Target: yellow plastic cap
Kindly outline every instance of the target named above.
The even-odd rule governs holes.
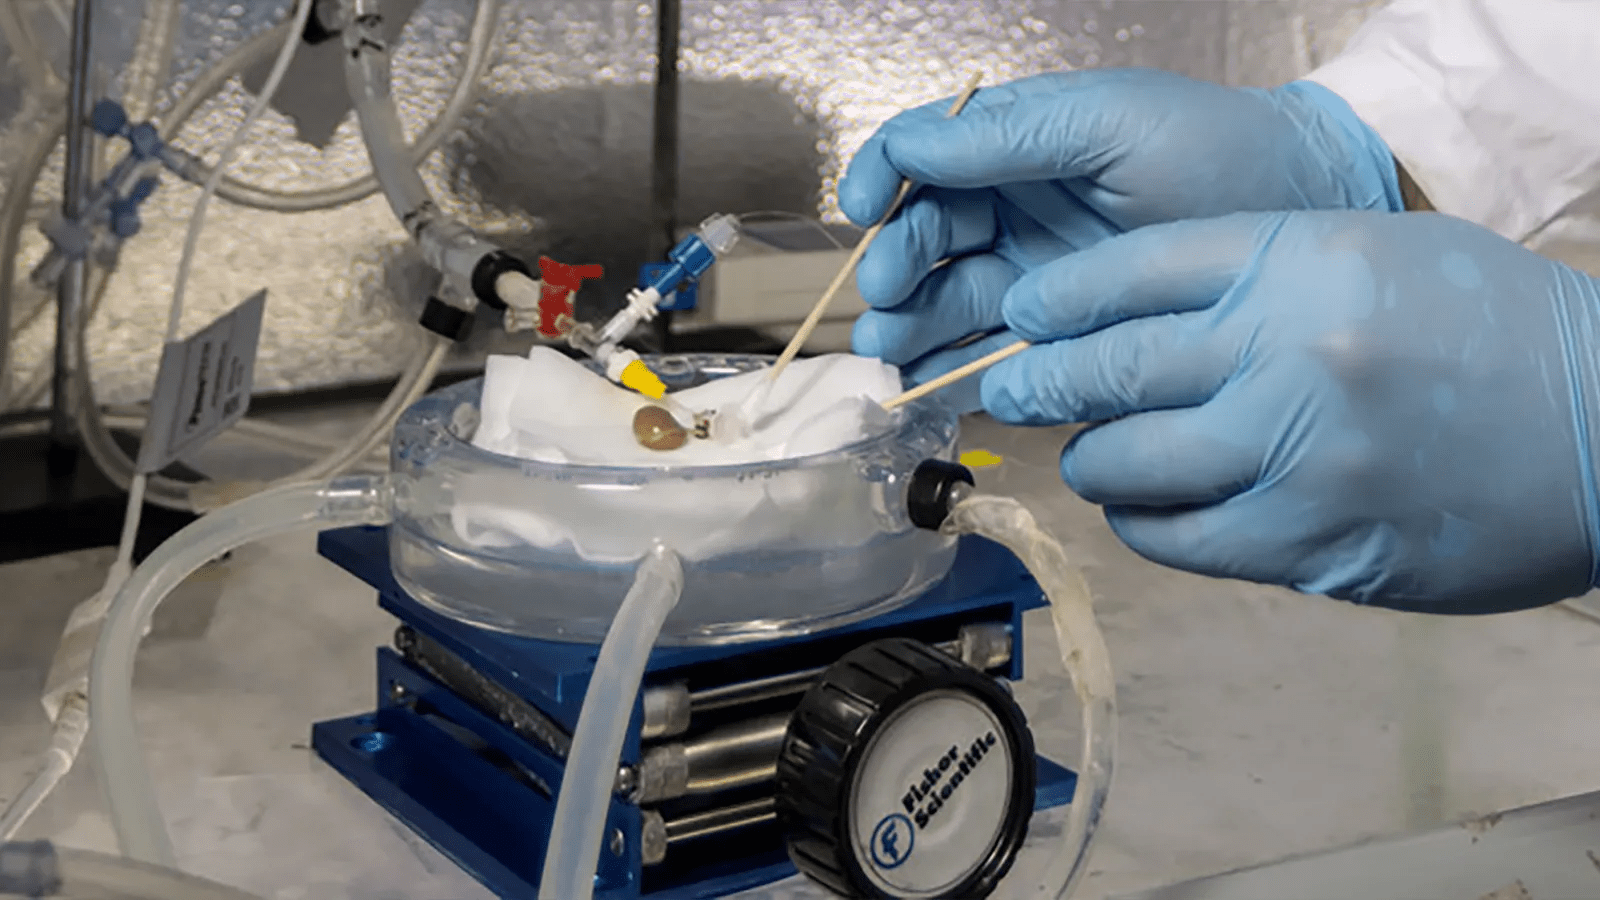
[[[666,394],[666,385],[640,360],[634,360],[625,367],[620,376],[621,385],[653,399],[661,399]]]

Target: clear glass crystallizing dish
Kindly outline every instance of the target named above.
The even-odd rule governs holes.
[[[399,585],[420,602],[448,616],[488,629],[537,638],[598,643],[632,582],[637,561],[652,541],[685,545],[683,595],[662,630],[662,644],[701,644],[773,639],[846,624],[896,608],[944,578],[954,557],[956,539],[913,527],[905,510],[905,490],[915,467],[925,459],[954,459],[958,430],[956,415],[929,398],[897,409],[888,428],[831,453],[743,465],[645,468],[556,464],[507,457],[471,445],[483,380],[475,379],[437,391],[414,404],[398,421],[390,458],[396,497],[390,533],[391,566]],[[771,357],[698,354],[647,357],[645,361],[674,391],[770,365]],[[476,516],[516,520],[520,532],[546,535],[539,541],[482,541],[461,525]]]

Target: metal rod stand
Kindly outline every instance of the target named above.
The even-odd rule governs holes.
[[[75,259],[66,267],[59,282],[50,412],[47,431],[0,440],[0,507],[0,564],[117,544],[127,496],[83,456],[75,424],[73,381],[81,369],[76,350],[84,313],[88,261]],[[93,139],[88,120],[94,85],[91,46],[92,0],[75,0],[72,26],[62,213],[70,218],[80,214],[93,184]],[[134,550],[134,560],[141,560],[159,542],[194,520],[195,515],[148,507]]]
[[[50,470],[65,477],[76,466],[78,455],[72,403],[72,381],[79,367],[76,355],[78,333],[81,328],[87,277],[87,259],[70,260],[58,284],[56,335],[53,364],[50,427]],[[62,214],[70,220],[79,216],[92,179],[92,136],[88,120],[91,88],[92,0],[75,0],[69,78]]]
[[[679,146],[680,100],[678,69],[681,22],[681,0],[657,0],[657,65],[653,97],[652,142],[652,194],[648,261],[660,261],[677,242],[676,219],[679,190]],[[654,320],[656,341],[661,352],[670,351],[672,312],[663,310]]]

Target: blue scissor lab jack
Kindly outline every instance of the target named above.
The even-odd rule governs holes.
[[[605,900],[696,900],[727,895],[801,872],[845,896],[982,896],[993,890],[1019,851],[1032,811],[1070,802],[1075,774],[1035,754],[1032,738],[1005,685],[1022,677],[1022,614],[1045,603],[1038,587],[1014,555],[986,539],[965,537],[948,577],[917,600],[891,613],[837,630],[764,643],[654,649],[635,706],[611,803],[594,895]],[[399,620],[394,646],[378,650],[378,706],[374,712],[315,724],[312,743],[319,756],[500,897],[535,897],[566,756],[598,647],[507,636],[451,620],[410,599],[391,578],[385,528],[325,531],[318,542],[321,554],[378,590],[381,606]]]

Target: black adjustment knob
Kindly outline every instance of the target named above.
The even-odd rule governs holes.
[[[957,463],[936,459],[928,459],[919,464],[911,476],[907,490],[907,509],[910,520],[918,528],[937,530],[943,525],[953,504],[953,496],[957,485],[964,484],[970,487],[975,485],[974,477],[968,468]]]
[[[336,25],[330,27],[327,20],[342,18],[338,3],[327,0],[303,0],[303,2],[313,2],[314,8],[307,18],[301,39],[308,45],[313,46],[322,44],[340,35],[342,29]]]
[[[776,771],[776,809],[791,859],[800,871],[840,896],[856,898],[981,898],[990,895],[1011,867],[1024,842],[1033,810],[1037,776],[1034,744],[1021,709],[993,679],[918,641],[894,637],[864,645],[833,664],[805,694],[790,722]]]

